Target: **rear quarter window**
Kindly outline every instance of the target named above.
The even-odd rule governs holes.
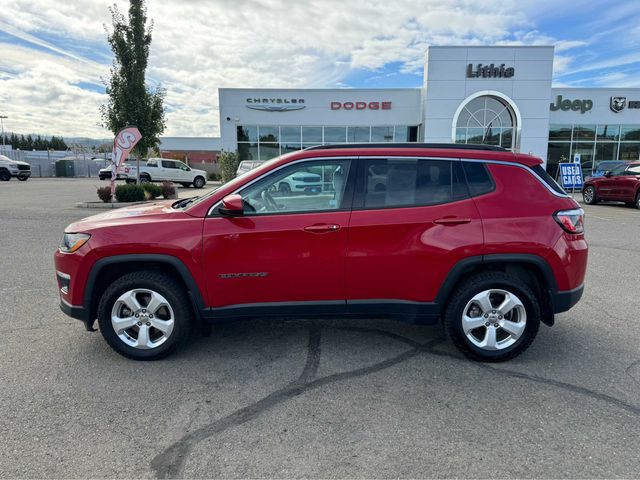
[[[463,166],[470,194],[473,197],[486,194],[495,190],[495,184],[485,164],[480,162],[468,162],[462,161]]]
[[[551,189],[560,194],[566,195],[565,191],[541,165],[537,165],[531,168],[543,181],[544,183],[548,185]]]

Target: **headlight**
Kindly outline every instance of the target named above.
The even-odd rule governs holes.
[[[72,253],[76,251],[80,248],[89,240],[90,236],[89,234],[81,233],[65,233],[63,237],[63,241],[59,248],[62,253]]]

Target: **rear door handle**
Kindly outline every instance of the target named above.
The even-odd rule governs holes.
[[[304,230],[312,233],[326,233],[340,230],[340,225],[334,224],[315,224],[305,227],[304,226]]]
[[[437,219],[432,223],[443,225],[453,225],[466,224],[471,222],[470,218],[449,217],[445,217],[443,218]]]

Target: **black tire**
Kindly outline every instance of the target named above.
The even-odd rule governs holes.
[[[140,182],[141,184],[146,183],[150,183],[151,181],[151,177],[145,174],[140,176]]]
[[[594,205],[598,203],[598,200],[595,188],[595,187],[591,186],[591,185],[586,187],[583,191],[583,199],[586,204],[590,205]]]
[[[640,191],[638,191],[636,195],[636,197],[635,204],[636,208],[640,209]]]
[[[29,179],[29,177],[27,176],[19,176],[16,178],[20,181],[25,181]]]
[[[136,180],[134,179],[127,179],[125,180],[126,184],[136,184]]]
[[[473,360],[488,362],[499,362],[509,360],[524,352],[532,343],[538,332],[541,316],[540,302],[530,287],[519,279],[501,272],[486,272],[476,274],[458,286],[450,298],[445,311],[444,322],[445,332],[452,342],[464,355]],[[462,319],[465,308],[474,296],[489,289],[498,289],[505,290],[514,294],[522,301],[526,314],[526,322],[524,330],[518,339],[512,345],[500,350],[486,350],[475,345],[468,339],[463,330]]]
[[[0,172],[0,181],[10,181],[11,177],[11,175],[8,170],[4,169],[1,169]]]
[[[279,193],[283,195],[287,195],[291,193],[291,189],[288,183],[280,183],[278,187],[278,189]]]
[[[193,184],[194,187],[199,189],[203,188],[206,183],[206,179],[205,178],[201,176],[198,176],[194,179]]]
[[[114,281],[105,291],[100,300],[98,308],[98,321],[102,335],[107,342],[115,351],[128,358],[136,360],[156,360],[166,357],[182,346],[188,338],[193,321],[193,316],[189,300],[183,287],[171,276],[162,272],[148,271],[137,271],[123,276]],[[174,314],[174,323],[173,330],[165,342],[154,348],[145,350],[136,348],[125,343],[116,333],[111,322],[112,309],[120,295],[130,290],[139,288],[152,290],[160,294],[168,301]]]
[[[188,183],[181,183],[181,186],[185,188],[187,188],[192,184]]]

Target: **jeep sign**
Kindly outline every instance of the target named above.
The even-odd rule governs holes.
[[[577,99],[575,100],[563,99],[562,95],[558,95],[555,104],[553,103],[550,104],[550,110],[555,111],[559,110],[566,111],[572,110],[573,111],[580,111],[581,114],[591,110],[593,106],[593,101],[589,99],[585,99],[581,100]]]

